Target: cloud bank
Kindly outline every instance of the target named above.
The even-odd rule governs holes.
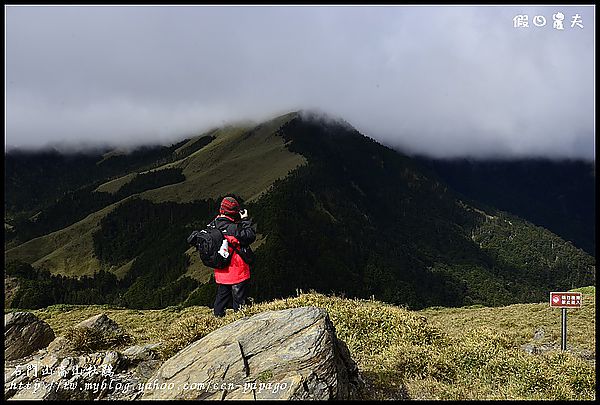
[[[317,109],[346,120],[364,134],[405,151],[439,157],[537,157],[595,159],[594,92],[594,10],[592,6],[482,7],[452,6],[346,6],[227,7],[189,6],[28,6],[6,6],[5,146],[37,149],[55,143],[133,145],[152,142],[168,143],[224,123],[248,119],[259,121],[297,109]],[[529,28],[514,28],[512,19],[521,13],[529,16]],[[564,14],[564,30],[554,30],[552,15],[560,11]],[[534,15],[544,16],[548,22],[541,28],[532,24]],[[572,16],[579,14],[584,28],[571,27]]]

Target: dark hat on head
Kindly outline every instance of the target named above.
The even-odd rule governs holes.
[[[220,214],[229,215],[233,215],[238,214],[239,210],[240,210],[240,206],[238,202],[235,198],[231,197],[225,197],[222,201],[220,207]]]

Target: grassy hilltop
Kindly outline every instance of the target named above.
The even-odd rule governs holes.
[[[583,309],[569,310],[568,327],[568,352],[560,352],[560,311],[549,307],[548,303],[518,304],[502,307],[429,308],[421,311],[413,311],[372,300],[349,299],[312,293],[253,305],[237,313],[229,312],[223,319],[215,319],[209,307],[170,307],[158,310],[138,310],[101,306],[56,305],[32,312],[51,325],[57,334],[69,333],[73,325],[91,316],[103,312],[123,326],[135,343],[162,342],[162,357],[168,358],[182,348],[221,326],[240,318],[264,311],[311,305],[327,309],[339,337],[345,341],[358,364],[366,384],[363,399],[436,399],[451,400],[474,399],[512,399],[595,400],[595,287],[580,289],[584,294]],[[523,344],[551,348],[539,354],[530,354],[522,349]],[[544,330],[542,338],[534,339],[535,331]],[[87,345],[100,342],[81,342]]]

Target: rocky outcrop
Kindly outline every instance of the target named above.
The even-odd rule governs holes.
[[[121,351],[112,350],[84,353],[75,353],[69,349],[69,340],[61,335],[45,350],[40,350],[26,357],[5,362],[5,399],[77,400],[196,399],[351,399],[356,397],[362,384],[356,364],[351,358],[345,344],[336,337],[335,330],[325,310],[313,307],[305,307],[263,313],[236,321],[217,330],[186,347],[166,362],[160,359],[156,350],[160,344],[133,345]],[[93,330],[111,334],[121,330],[115,323],[98,316],[79,324],[73,330]]]
[[[361,383],[356,364],[351,358],[345,344],[336,337],[335,330],[325,310],[313,307],[303,307],[262,313],[236,321],[213,332],[185,348],[163,364],[146,383],[142,399],[349,399],[354,398]]]
[[[143,382],[148,378],[136,372],[136,364],[129,361],[123,354],[116,351],[108,351],[77,356],[58,357],[53,353],[40,353],[27,358],[9,362],[5,364],[5,399],[34,400],[94,400],[98,399],[115,400],[130,400],[138,398],[142,394]],[[159,364],[155,364],[151,371],[155,371]]]
[[[54,332],[48,324],[29,312],[14,312],[5,315],[5,340],[4,344],[5,348],[5,360],[12,360],[24,357],[40,349],[47,347],[50,342],[55,338]]]
[[[94,342],[87,342],[82,346],[82,339],[99,339],[102,344],[108,342],[107,337],[123,336],[124,332],[119,325],[104,314],[100,314],[84,321],[72,328],[71,338],[81,339],[76,342],[65,336],[59,336],[50,343],[46,350],[41,350],[29,356],[5,361],[5,399],[62,400],[94,400],[98,399],[117,400],[129,400],[138,398],[142,393],[144,383],[156,370],[162,362],[155,351],[159,344],[149,344],[142,346],[132,346],[120,352],[113,349],[101,352],[81,354],[82,349],[92,346]],[[54,337],[53,332],[50,339]]]

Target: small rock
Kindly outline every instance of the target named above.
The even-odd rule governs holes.
[[[123,351],[123,355],[124,355],[131,361],[140,361],[153,360],[158,358],[158,355],[154,349],[158,348],[161,344],[147,344],[142,346],[136,345],[137,346],[132,346]]]
[[[143,361],[138,364],[134,371],[134,374],[138,375],[143,381],[147,381],[156,371],[162,364],[162,360],[146,360],[148,361]]]
[[[541,340],[544,336],[545,334],[544,329],[540,328],[541,329],[536,330],[533,337],[534,340]]]
[[[74,327],[76,329],[90,329],[96,332],[104,334],[118,334],[123,333],[121,328],[115,321],[111,319],[104,313],[103,313],[87,319],[81,322]]]
[[[583,349],[582,351],[581,349],[580,355],[583,359],[588,360],[595,360],[595,353],[589,350],[585,349]]]
[[[522,350],[529,354],[537,354],[538,352],[538,348],[532,344],[525,344],[521,346],[521,348]]]
[[[122,359],[122,355],[119,352],[115,351],[109,351],[105,353],[105,357],[103,359],[101,363],[101,365],[108,367],[112,369],[117,369],[121,363]]]
[[[559,345],[555,343],[549,343],[551,342],[540,345],[538,348],[538,352],[541,353],[543,353],[555,350],[560,350],[560,345]]]

